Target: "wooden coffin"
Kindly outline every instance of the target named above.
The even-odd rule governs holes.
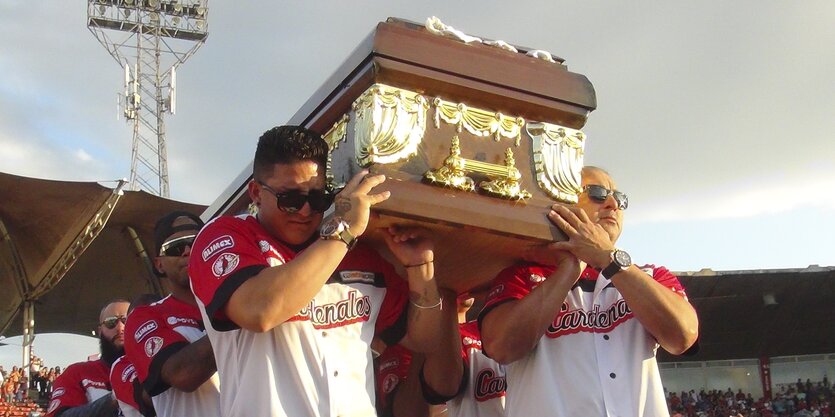
[[[512,47],[502,42],[471,39],[434,19],[423,25],[390,18],[381,23],[288,123],[304,125],[324,134],[332,149],[329,176],[334,185],[343,183],[362,168],[387,175],[387,180],[378,190],[391,190],[392,198],[376,206],[371,230],[363,239],[382,246],[378,228],[392,224],[418,224],[431,228],[436,240],[436,273],[442,284],[460,291],[483,288],[499,270],[517,260],[528,246],[562,238],[561,233],[547,221],[545,214],[554,202],[574,203],[580,190],[580,175],[585,138],[580,130],[596,104],[594,89],[585,76],[568,71],[561,59],[551,57],[546,52]],[[209,216],[239,211],[249,203],[244,191],[251,174],[251,165],[207,212]]]

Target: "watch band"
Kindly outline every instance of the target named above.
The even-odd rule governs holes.
[[[351,233],[347,227],[338,234],[339,240],[343,241],[346,245],[349,251],[355,246],[357,242],[357,238]]]
[[[627,269],[631,266],[632,263],[631,258],[627,252],[617,249],[611,252],[612,262],[602,270],[602,274],[605,278],[610,279],[617,273]]]
[[[602,274],[605,278],[610,279],[617,273],[622,271],[623,270],[619,264],[615,261],[613,260],[607,267],[602,270]]]

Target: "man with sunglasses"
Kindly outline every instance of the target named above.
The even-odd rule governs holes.
[[[370,343],[375,334],[390,346],[400,342],[419,352],[433,351],[441,335],[441,299],[434,279],[432,243],[420,229],[392,228],[383,233],[389,248],[405,269],[409,285],[371,248],[355,242],[366,230],[372,206],[389,198],[389,192],[373,192],[386,178],[360,171],[335,198],[335,213],[322,223],[323,215],[333,199],[325,181],[329,147],[319,134],[298,126],[282,126],[268,130],[259,139],[247,193],[258,209],[257,215],[225,216],[211,221],[197,237],[189,269],[193,290],[197,297],[215,353],[222,387],[221,406],[223,416],[374,416],[374,384]]]
[[[183,211],[176,211],[163,216],[156,224],[154,230],[156,256],[153,261],[156,273],[167,280],[170,294],[158,302],[136,308],[131,314],[126,327],[126,357],[133,363],[142,386],[151,397],[157,415],[161,417],[193,415],[198,416],[219,416],[219,383],[212,347],[204,329],[202,318],[189,284],[188,265],[193,241],[204,223],[197,215]]]
[[[695,344],[698,333],[698,318],[677,278],[665,268],[652,265],[636,266],[627,253],[615,246],[622,230],[624,210],[629,206],[626,196],[616,190],[615,182],[603,169],[586,166],[582,172],[583,191],[576,206],[554,205],[546,216],[569,238],[531,251],[530,262],[520,263],[501,272],[495,280],[479,322],[482,331],[484,352],[507,366],[507,415],[511,417],[537,415],[566,416],[669,416],[655,356],[658,346],[673,354],[682,354]]]
[[[108,303],[100,312],[98,331],[100,342],[100,358],[96,360],[76,363],[69,366],[55,379],[47,413],[48,417],[117,416],[119,411],[118,404],[112,395],[109,374],[112,365],[124,352],[125,325],[129,302],[125,300],[119,299]]]

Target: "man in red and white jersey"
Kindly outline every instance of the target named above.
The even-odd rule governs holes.
[[[399,346],[394,346],[384,351],[380,358],[378,375],[379,389],[384,404],[392,403],[380,414],[398,417],[419,417],[436,414],[438,405],[446,403],[447,417],[504,417],[506,383],[504,366],[483,354],[481,340],[476,320],[467,322],[466,316],[475,299],[465,294],[453,299],[449,301],[457,300],[457,315],[448,316],[447,321],[455,320],[459,328],[455,349],[463,360],[463,368],[460,361],[455,362],[436,353],[418,357],[412,362],[411,353]],[[442,394],[450,390],[449,383],[458,384],[452,395]],[[417,376],[421,379],[419,383],[409,381]],[[464,377],[455,378],[456,372]]]
[[[123,417],[152,417],[156,416],[151,399],[142,387],[140,382],[137,377],[135,366],[123,355],[116,360],[111,367],[110,374],[110,381],[113,395],[117,401]],[[137,296],[131,303],[128,312],[128,317],[137,306],[146,305],[160,300],[161,296],[149,293]]]
[[[54,381],[51,398],[47,413],[49,417],[114,416],[118,414],[118,405],[111,393],[109,371],[114,361],[124,353],[124,331],[127,312],[129,304],[126,300],[114,300],[106,305],[100,312],[98,331],[100,342],[100,359],[72,364],[65,369]]]
[[[507,365],[507,415],[512,417],[538,415],[565,416],[669,416],[654,353],[659,345],[672,354],[682,354],[697,342],[698,319],[677,278],[663,267],[633,265],[628,254],[614,246],[622,230],[623,212],[629,204],[626,195],[616,190],[615,183],[604,170],[587,166],[582,172],[583,189],[576,207],[554,205],[547,218],[566,234],[569,240],[552,243],[531,254],[538,263],[522,263],[502,271],[495,280],[479,320],[486,354]]]
[[[382,233],[395,258],[404,265],[409,285],[373,250],[355,241],[366,231],[371,206],[388,199],[389,192],[372,193],[373,188],[385,181],[385,176],[358,172],[335,198],[335,212],[322,224],[323,215],[335,197],[327,187],[325,171],[328,161],[328,146],[319,134],[298,126],[279,126],[264,133],[258,141],[248,193],[259,214],[221,217],[207,224],[197,237],[189,269],[193,290],[197,297],[215,353],[222,387],[221,406],[223,416],[374,416],[374,382],[370,343],[375,334],[389,344],[399,343],[409,331],[404,344],[417,351],[431,351],[440,335],[441,301],[434,278],[433,245],[422,229],[391,227]]]
[[[145,414],[140,411],[142,399],[141,397],[142,389],[137,377],[134,365],[128,361],[125,356],[120,356],[111,367],[110,378],[113,396],[117,401],[122,416],[127,417],[148,417],[155,416],[155,414]]]
[[[219,382],[212,347],[204,329],[203,320],[189,285],[188,264],[194,239],[203,224],[199,216],[183,211],[175,211],[164,216],[156,223],[154,231],[157,256],[154,261],[155,268],[160,276],[166,278],[171,294],[153,304],[137,307],[131,314],[126,327],[126,355],[135,366],[138,377],[143,387],[151,396],[157,415],[161,417],[196,415],[208,417],[220,415],[219,402]]]

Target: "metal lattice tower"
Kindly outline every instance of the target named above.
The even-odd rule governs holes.
[[[208,0],[88,0],[87,15],[88,28],[125,71],[125,91],[119,97],[120,111],[133,126],[130,185],[133,190],[143,189],[151,193],[165,197],[169,197],[169,183],[165,134],[164,113],[175,113],[176,67],[183,63],[205,43],[208,33]]]

